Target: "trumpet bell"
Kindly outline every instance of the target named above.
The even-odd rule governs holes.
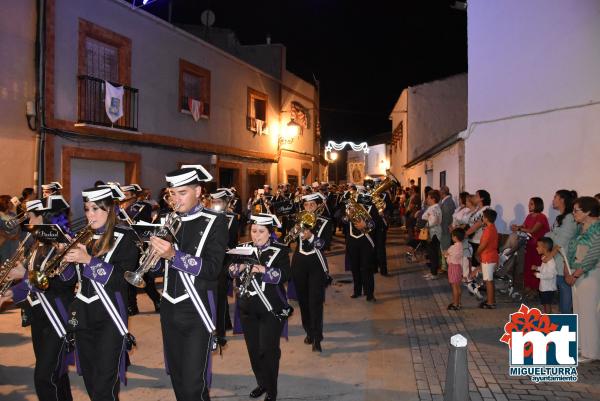
[[[124,277],[127,282],[132,285],[139,288],[143,288],[147,285],[146,284],[142,276],[143,275],[138,272],[134,271],[128,271],[124,273]]]

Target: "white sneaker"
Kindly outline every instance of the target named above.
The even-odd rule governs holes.
[[[427,273],[423,275],[423,278],[427,279],[433,276],[432,275],[431,273]]]
[[[427,278],[425,279],[427,280],[435,280],[439,279],[439,275],[431,275]]]

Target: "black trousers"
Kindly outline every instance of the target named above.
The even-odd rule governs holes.
[[[208,371],[212,337],[204,325],[197,311],[189,299],[183,301],[177,304],[173,304],[163,298],[160,312],[163,337],[163,343],[166,362],[177,401],[209,401]],[[210,313],[209,304],[205,294],[199,293],[205,306]]]
[[[268,394],[275,400],[277,395],[277,384],[279,367],[279,363],[281,355],[280,344],[280,338],[284,323],[275,318],[273,314],[267,311],[263,304],[255,296],[250,302],[240,305],[241,319],[242,326],[252,368],[254,374],[258,385],[266,389]]]
[[[375,244],[376,258],[378,267],[381,274],[386,275],[388,274],[387,261],[386,243],[387,239],[387,228],[380,228],[376,233]]]
[[[296,253],[293,258],[291,266],[292,268],[292,275],[296,289],[301,315],[302,325],[307,335],[317,341],[323,340],[323,309],[325,290],[326,276],[317,254],[305,255],[300,253]]]
[[[373,262],[375,255],[374,249],[369,240],[364,236],[358,239],[348,236],[347,241],[348,256],[352,273],[354,285],[354,294],[359,296],[364,293],[369,298],[373,296],[374,290],[374,283]]]
[[[230,280],[228,276],[227,269],[224,268],[218,279],[217,298],[217,313],[216,328],[217,336],[221,337],[225,337],[227,329],[232,327],[229,309],[227,293],[228,287]]]
[[[124,346],[124,340],[111,319],[107,315],[106,319],[89,322],[89,328],[74,333],[80,365],[85,386],[91,401],[118,401],[120,388],[119,371],[120,356]],[[99,300],[93,302],[100,304]]]
[[[431,240],[427,242],[427,253],[429,261],[430,273],[435,276],[438,274],[439,269],[441,252],[439,239],[435,234],[431,239]]]
[[[40,401],[72,401],[72,398],[68,373],[61,375],[59,369],[65,344],[63,340],[59,338],[56,332],[43,311],[41,305],[37,305],[32,312],[33,318],[31,322],[31,328],[32,342],[34,353],[36,359],[34,373],[34,382],[36,393]]]
[[[480,263],[476,256],[479,245],[479,243],[470,242],[469,240],[469,244],[471,245],[472,249],[471,266],[474,267],[479,267],[480,265]]]

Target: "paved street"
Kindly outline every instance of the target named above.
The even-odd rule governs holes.
[[[300,326],[299,310],[290,320],[290,341],[282,340],[282,355],[279,384],[279,399],[286,400],[386,401],[391,400],[441,400],[445,379],[449,337],[460,332],[469,339],[469,359],[471,400],[600,400],[600,361],[579,366],[580,382],[569,384],[534,384],[525,378],[508,377],[508,354],[506,346],[498,341],[507,317],[519,307],[501,297],[498,310],[484,311],[477,308],[475,300],[468,295],[463,296],[464,310],[450,313],[445,309],[451,298],[447,280],[425,281],[421,278],[424,268],[419,264],[406,265],[401,257],[406,249],[400,232],[396,228],[389,235],[388,255],[390,259],[391,277],[376,276],[376,304],[367,303],[363,299],[350,300],[351,288],[350,275],[343,271],[343,242],[341,237],[336,237],[329,260],[336,283],[327,291],[324,350],[321,355],[312,353],[309,346],[303,344],[304,335]],[[162,343],[157,314],[146,312],[131,319],[131,330],[138,338],[138,347],[132,355],[128,386],[122,389],[121,400],[175,400],[162,360]],[[7,401],[36,400],[33,385],[33,358],[28,329],[19,327],[19,310],[11,310],[0,315],[0,398]],[[228,401],[247,400],[247,394],[255,386],[242,336],[233,336],[222,356],[214,354],[212,399]],[[76,400],[86,400],[82,379],[71,372],[73,393]],[[144,311],[152,310],[146,295],[139,294],[140,308]]]

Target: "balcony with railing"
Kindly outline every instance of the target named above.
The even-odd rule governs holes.
[[[81,74],[78,78],[78,124],[101,126],[131,131],[138,131],[139,92],[138,89],[127,86],[123,86],[124,91],[122,100],[123,104],[123,116],[113,123],[108,117],[105,104],[105,81],[97,78]],[[121,86],[121,84],[110,82],[114,86]]]

